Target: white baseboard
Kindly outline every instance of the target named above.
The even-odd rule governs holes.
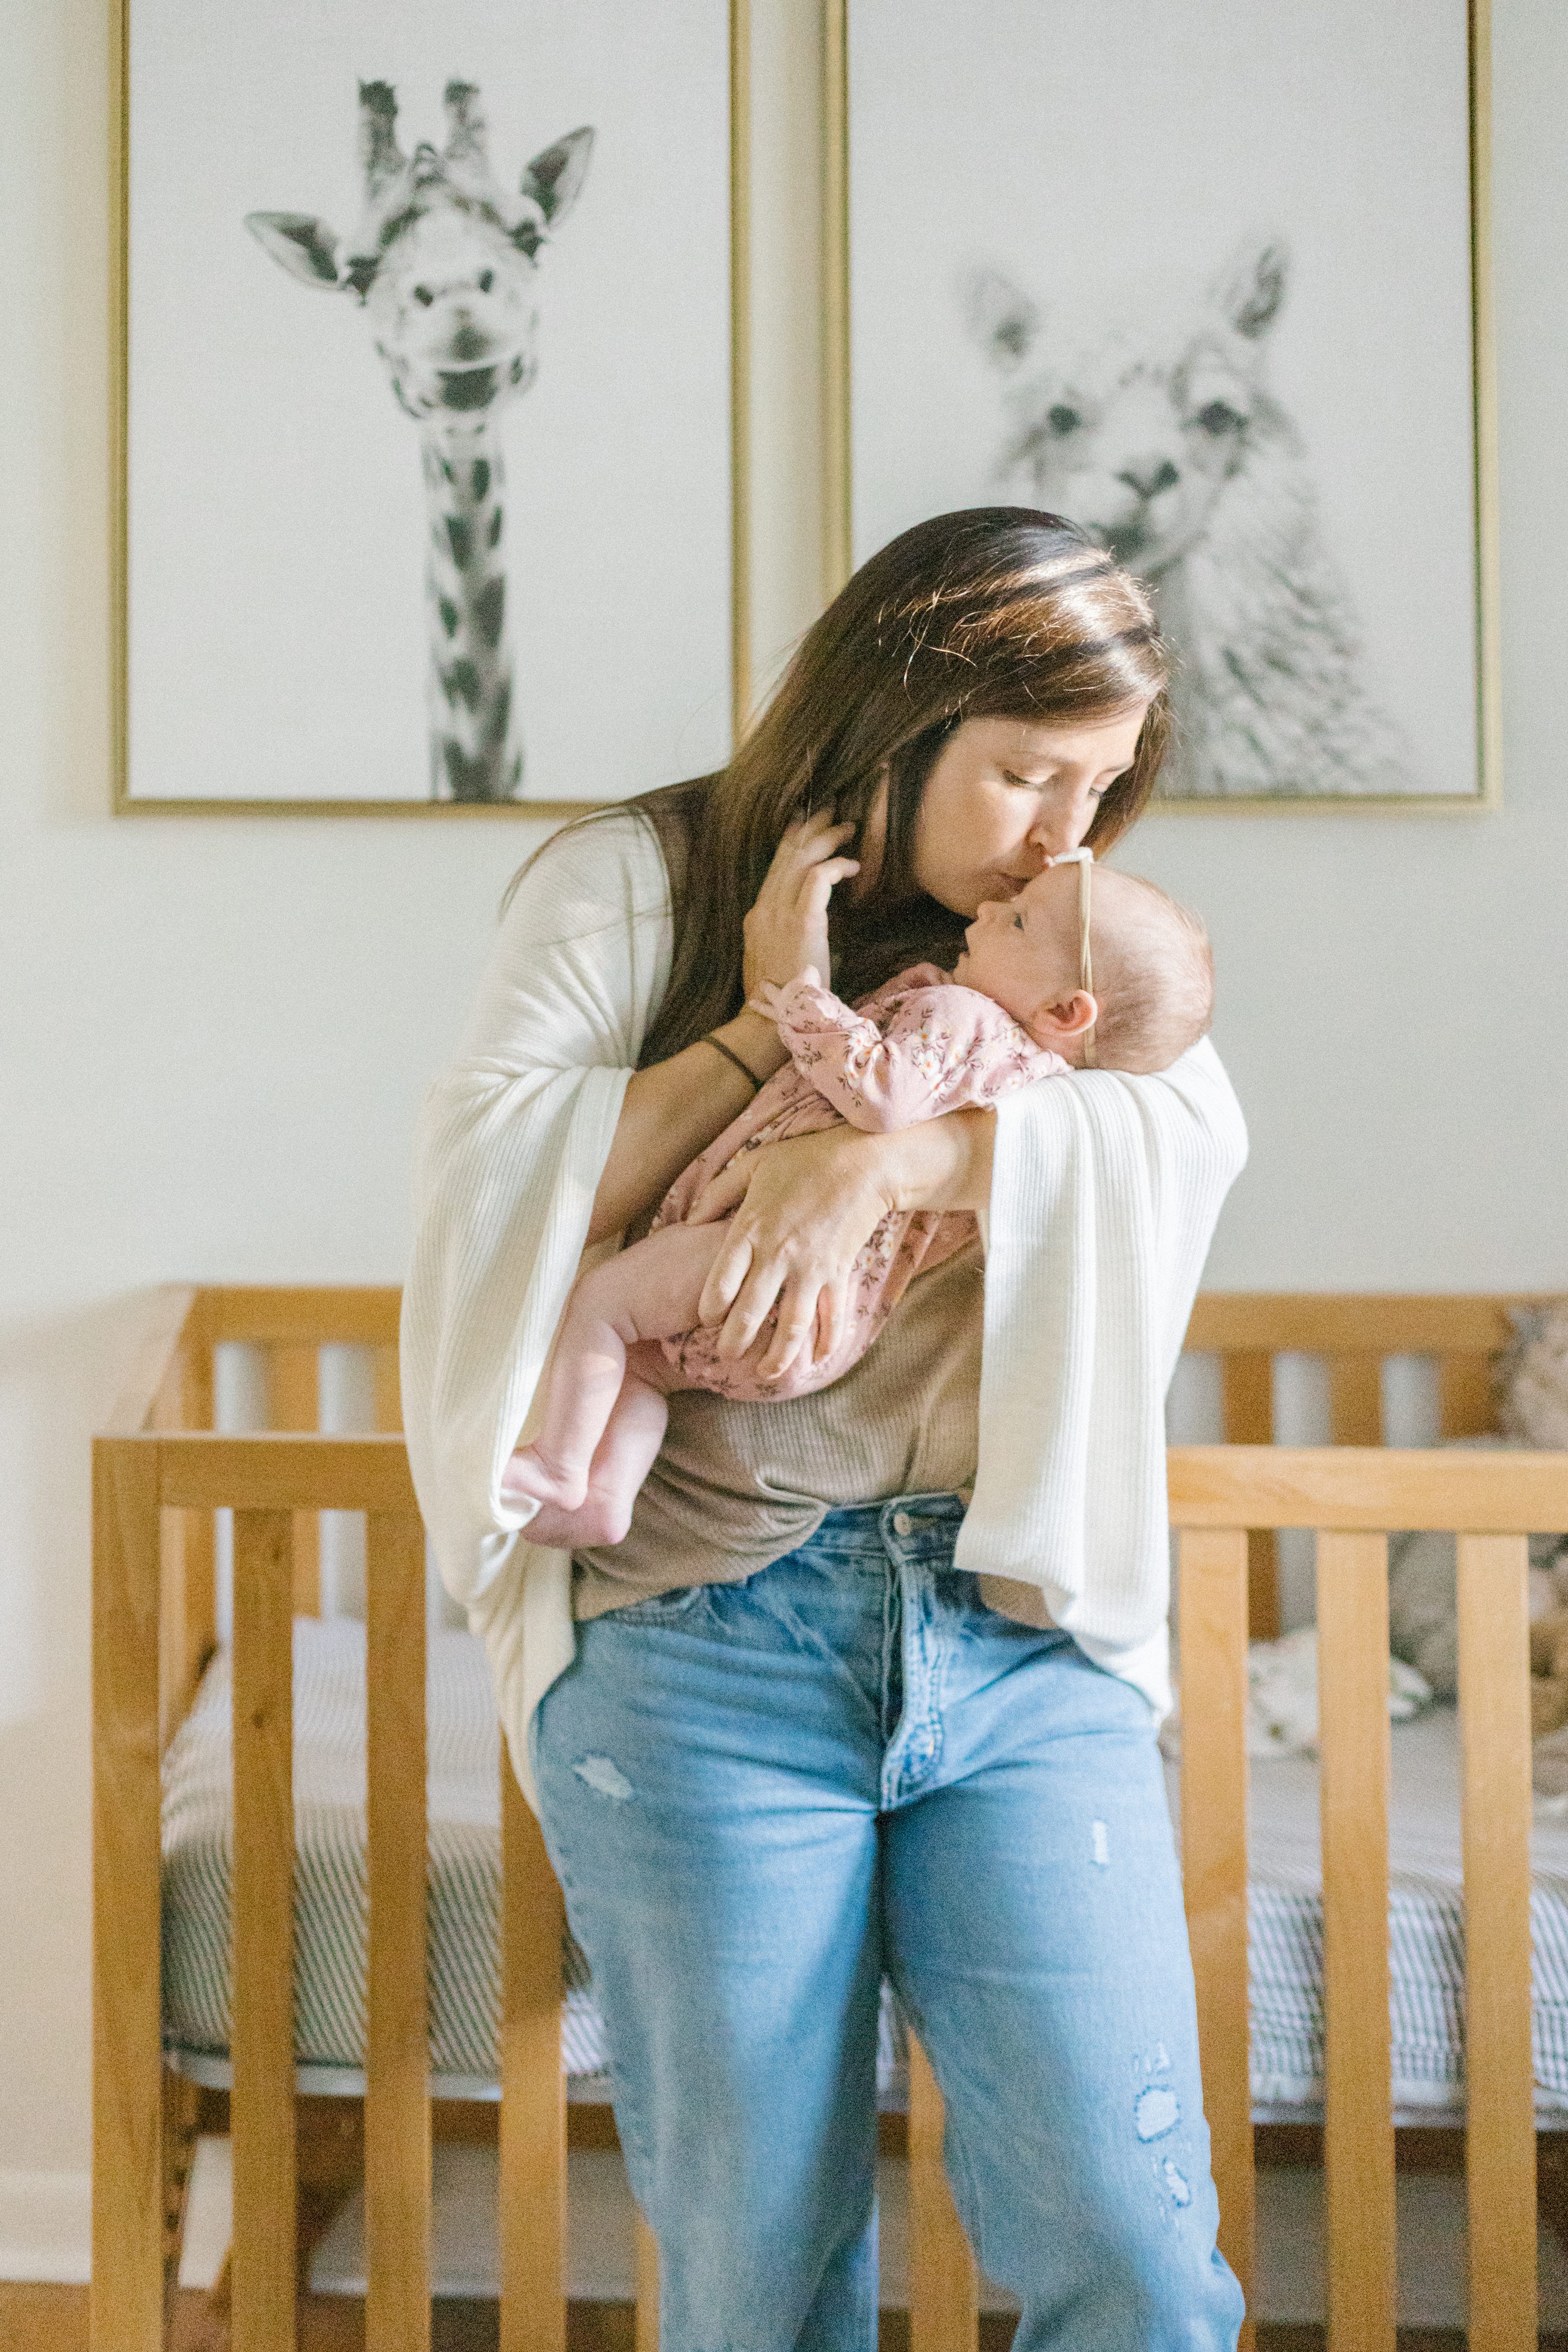
[[[90,2175],[86,2171],[29,2171],[0,2169],[0,2279],[27,2283],[86,2284],[90,2275]]]

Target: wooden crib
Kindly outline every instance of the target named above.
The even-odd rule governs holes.
[[[233,2340],[239,2352],[289,2352],[295,2340],[298,2125],[292,2045],[291,1618],[318,1611],[317,1512],[366,1513],[370,1946],[363,2142],[371,2352],[428,2352],[431,2126],[426,2011],[425,1552],[396,1410],[395,1290],[226,1288],[161,1293],[142,1360],[94,1462],[94,2000],[93,2352],[151,2352],[163,2345],[197,2094],[163,2066],[160,2025],[160,1765],[216,1642],[214,1511],[234,1516]],[[1394,2352],[1394,2225],[1387,1948],[1386,1530],[1433,1528],[1458,1535],[1468,2038],[1470,2343],[1481,2352],[1523,2352],[1535,2342],[1535,2137],[1531,2047],[1527,1531],[1568,1527],[1568,1457],[1382,1449],[1378,1366],[1390,1354],[1436,1359],[1446,1435],[1488,1425],[1488,1360],[1507,1336],[1506,1300],[1211,1297],[1198,1302],[1188,1346],[1222,1357],[1226,1444],[1172,1450],[1172,1517],[1179,1535],[1184,1731],[1182,1807],[1184,1874],[1225,2251],[1246,2284],[1252,2270],[1253,2151],[1247,2050],[1246,1641],[1278,1629],[1271,1546],[1279,1528],[1317,1529],[1327,2044],[1325,2148],[1331,2352]],[[502,2352],[563,2352],[567,2118],[561,2056],[561,1900],[531,1816],[502,1768],[503,1974],[500,2126]],[[911,2051],[909,2126],[911,2352],[967,2352],[978,2343],[975,2268],[941,2173],[941,2100],[919,2051]],[[1336,1445],[1321,1450],[1272,1445],[1271,1359],[1289,1350],[1328,1357]],[[317,1434],[319,1349],[344,1342],[374,1350],[377,1434]],[[270,1434],[213,1434],[214,1348],[242,1340],[268,1355]],[[656,2256],[645,2231],[638,2248],[637,2352],[657,2347]]]

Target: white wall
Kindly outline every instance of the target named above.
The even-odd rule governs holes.
[[[1227,1208],[1209,1267],[1214,1286],[1301,1288],[1568,1288],[1568,762],[1562,709],[1568,631],[1568,475],[1563,422],[1568,388],[1568,169],[1557,97],[1568,74],[1568,13],[1551,0],[1499,0],[1495,9],[1495,274],[1501,488],[1503,808],[1496,814],[1441,816],[1173,814],[1148,822],[1124,856],[1204,910],[1215,936],[1219,996],[1215,1032],[1250,1120],[1253,1158]]]
[[[450,1045],[507,877],[535,835],[516,822],[111,820],[108,814],[106,47],[101,0],[11,0],[0,80],[0,196],[8,331],[1,374],[0,872],[3,904],[0,1335],[0,2275],[80,2275],[88,2137],[88,1444],[126,1365],[148,1286],[169,1279],[392,1280],[404,1261],[410,1119]],[[1558,697],[1568,633],[1568,481],[1559,425],[1568,377],[1568,169],[1552,97],[1568,77],[1568,16],[1550,0],[1497,0],[1497,279],[1502,440],[1506,809],[1484,819],[1181,816],[1149,822],[1131,858],[1205,908],[1223,975],[1219,1036],[1253,1121],[1254,1161],[1228,1209],[1210,1272],[1225,1286],[1568,1286],[1568,1091],[1563,1016],[1568,808]],[[757,0],[757,635],[765,659],[810,620],[818,594],[815,12],[805,0]]]

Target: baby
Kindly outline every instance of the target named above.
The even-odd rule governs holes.
[[[703,1188],[741,1153],[844,1121],[868,1131],[906,1127],[961,1108],[988,1107],[1016,1088],[1088,1066],[1150,1074],[1166,1068],[1207,1030],[1212,1008],[1212,960],[1202,925],[1152,884],[1111,869],[1094,869],[1089,851],[1060,857],[1009,900],[982,905],[952,975],[925,964],[907,970],[851,1010],[808,967],[784,987],[763,983],[752,1007],[774,1023],[792,1059],[670,1188],[647,1236],[580,1277],[569,1302],[550,1367],[539,1435],[511,1457],[503,1484],[509,1496],[581,1514],[579,1543],[618,1543],[664,1434],[668,1392],[697,1388],[751,1402],[798,1397],[830,1384],[863,1356],[912,1278],[964,1247],[975,1227],[968,1213],[895,1213],[883,1219],[857,1257],[841,1338],[819,1359],[807,1343],[777,1378],[761,1381],[754,1369],[773,1333],[771,1315],[744,1359],[719,1356],[720,1324],[699,1323],[699,1298],[725,1236],[724,1222],[687,1222]]]

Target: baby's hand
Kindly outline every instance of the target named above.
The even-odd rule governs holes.
[[[783,1001],[786,992],[783,987],[765,980],[758,982],[754,992],[748,1000],[748,1008],[776,1024],[783,1016]],[[807,963],[789,984],[792,988],[800,982],[815,987],[821,986],[820,975],[816,966]]]

